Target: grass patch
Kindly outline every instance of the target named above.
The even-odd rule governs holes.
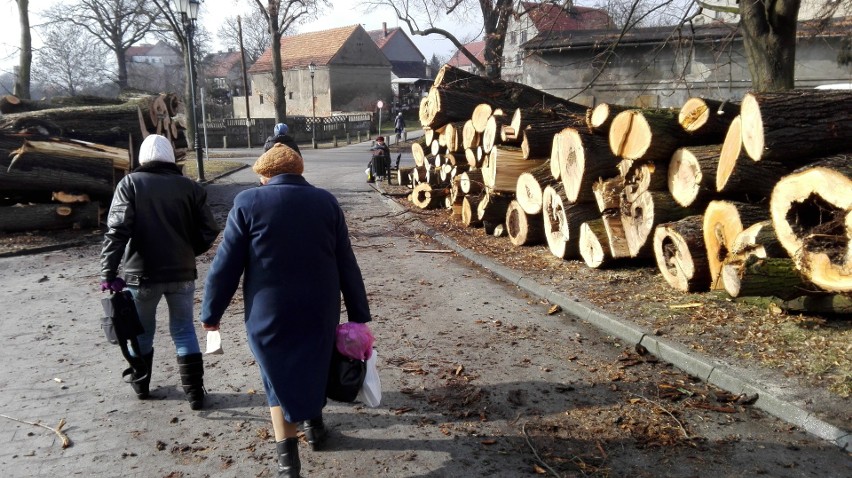
[[[223,174],[235,171],[247,166],[244,162],[228,160],[208,160],[204,160],[204,165],[205,179],[209,180]],[[183,162],[184,176],[194,179],[198,177],[198,170],[196,162],[193,160]]]

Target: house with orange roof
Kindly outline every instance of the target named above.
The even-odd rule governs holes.
[[[613,23],[609,15],[605,10],[598,8],[576,6],[571,0],[560,4],[548,3],[520,2],[520,9],[509,20],[503,52],[503,61],[501,69],[501,78],[510,81],[522,82],[523,71],[524,51],[522,45],[535,37],[546,37],[550,35],[563,35],[567,32],[585,30],[607,29],[612,27]]]
[[[213,106],[230,106],[233,96],[243,96],[245,92],[242,70],[242,60],[240,52],[231,50],[208,54],[202,62],[199,74],[199,80],[206,87],[207,93],[205,100]],[[229,107],[228,116],[232,113]]]
[[[459,68],[472,73],[479,73],[478,69],[470,59],[459,50],[458,49],[446,64]],[[485,41],[476,41],[464,45],[466,50],[472,54],[479,61],[484,64],[485,60],[484,55]]]
[[[388,102],[392,99],[391,82],[391,63],[360,24],[326,30],[282,37],[280,51],[288,116],[296,115],[324,117],[341,112],[375,111],[377,100]],[[249,105],[252,118],[274,118],[272,78],[272,52],[269,48],[248,70],[250,85]],[[246,117],[244,97],[234,98],[234,117]],[[310,71],[309,65],[314,65],[314,76]]]

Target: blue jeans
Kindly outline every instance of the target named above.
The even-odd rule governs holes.
[[[191,281],[177,282],[153,283],[139,286],[127,286],[134,298],[138,314],[145,331],[138,339],[141,351],[131,351],[135,357],[139,352],[144,356],[152,351],[156,325],[156,311],[161,298],[165,296],[169,312],[169,324],[170,334],[176,349],[176,355],[183,356],[200,352],[194,321],[194,304],[195,282]]]

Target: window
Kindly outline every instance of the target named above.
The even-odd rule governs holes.
[[[512,46],[513,45],[517,43],[517,32],[513,31],[509,33],[509,42]]]
[[[264,98],[262,94],[258,95],[259,97],[259,104],[264,104]]]
[[[526,30],[522,31],[521,30],[520,42],[523,43],[527,41],[527,34]]]
[[[515,62],[515,66],[521,66],[522,57],[520,52],[517,52],[516,55]]]
[[[288,99],[291,100],[293,99],[293,93],[291,90],[288,95]]]

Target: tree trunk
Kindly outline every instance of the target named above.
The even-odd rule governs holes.
[[[466,195],[477,195],[485,189],[485,185],[482,176],[482,170],[470,170],[462,174],[460,182],[461,191]]]
[[[769,212],[763,207],[739,202],[716,200],[709,203],[704,213],[703,228],[704,242],[707,249],[707,255],[711,276],[710,288],[716,290],[724,288],[720,278],[723,263],[727,258],[736,237],[747,227],[758,222],[768,220]]]
[[[523,172],[518,178],[515,193],[516,199],[524,212],[531,215],[540,214],[542,209],[544,188],[558,182],[551,174],[549,160],[539,166],[528,171]]]
[[[481,144],[481,135],[478,133],[476,131],[471,120],[467,120],[464,124],[462,130],[462,147],[466,149],[471,149],[479,147]]]
[[[75,229],[97,227],[99,223],[99,204],[95,202],[83,202],[85,203],[62,204],[34,204],[19,206],[0,207],[0,231],[7,232],[18,232],[40,230]]]
[[[601,217],[604,223],[611,256],[615,259],[627,258],[631,257],[624,226],[621,215],[615,210],[609,210],[602,213]]]
[[[477,215],[483,226],[487,234],[492,234],[496,226],[504,223],[509,205],[512,199],[511,197],[498,194],[487,193],[477,205]]]
[[[521,147],[525,159],[539,158],[548,157],[552,152],[554,141],[554,135],[567,128],[574,128],[582,124],[579,119],[564,119],[545,123],[532,123],[527,125],[524,129]]]
[[[565,196],[564,188],[560,182],[551,186],[547,186],[544,191],[543,206],[544,228],[548,246],[552,254],[558,258],[571,259],[580,258],[579,241],[580,226],[585,222],[598,218],[599,214],[593,204],[570,204]]]
[[[676,149],[684,146],[713,143],[699,135],[686,133],[677,120],[677,110],[629,110],[618,114],[613,120],[608,136],[610,148],[614,154],[628,160],[634,160],[653,161],[662,164],[667,164]]]
[[[807,283],[796,269],[794,262],[788,258],[768,258],[762,259],[752,255],[744,261],[732,261],[724,264],[721,277],[724,288],[732,297],[759,296],[774,296],[786,301],[799,296],[817,292],[815,287]]]
[[[561,140],[558,146],[563,149],[558,156],[560,160],[560,177],[565,187],[566,195],[570,202],[591,202],[595,200],[593,186],[603,178],[611,177],[615,173],[619,158],[611,152],[604,137],[590,134],[576,129],[568,128],[561,133]]]
[[[740,115],[743,146],[746,152],[753,160],[772,159],[801,165],[814,161],[811,159],[849,151],[852,144],[852,97],[852,91],[796,90],[784,92],[764,93],[749,93],[743,98]]]
[[[807,279],[825,290],[836,292],[852,292],[852,213],[852,155],[842,155],[822,160],[782,178],[773,191],[770,202],[772,222],[779,241]]]
[[[699,197],[706,202],[717,194],[712,180],[718,169],[719,156],[723,145],[708,145],[679,148],[673,155],[668,167],[667,183],[669,191],[677,203],[684,207],[691,206]]]
[[[489,119],[492,115],[494,109],[490,103],[480,103],[475,107],[470,116],[470,120],[475,131],[480,134],[484,132]]]
[[[18,70],[12,93],[19,98],[24,99],[31,99],[31,77],[32,55],[32,45],[28,6],[29,0],[17,0],[19,17],[20,39],[20,46]]]
[[[597,219],[585,222],[581,226],[579,239],[580,243],[579,246],[581,256],[588,267],[597,269],[606,268],[618,262],[612,255],[610,248],[606,226],[603,219]]]
[[[721,143],[726,135],[730,125],[734,118],[738,116],[741,105],[737,102],[722,101],[696,97],[687,100],[679,111],[678,121],[687,133],[698,133],[709,140],[707,144]]]
[[[434,188],[430,185],[426,183],[422,183],[415,186],[411,194],[412,202],[416,206],[422,209],[434,209],[444,207],[444,199],[449,193],[448,188]]]
[[[618,212],[620,208],[620,202],[621,194],[625,186],[624,178],[617,176],[609,179],[598,179],[593,186],[593,192],[599,211],[603,213],[610,211]]]
[[[446,146],[446,150],[451,153],[457,152],[463,149],[462,144],[462,140],[463,128],[465,123],[460,121],[460,122],[451,123],[446,125],[440,135],[444,139],[440,141]]]
[[[542,214],[538,214],[532,215],[525,212],[517,201],[513,200],[509,205],[506,214],[505,224],[508,236],[512,244],[516,246],[529,246],[543,243],[545,241],[544,230],[544,222]]]
[[[478,206],[483,197],[480,195],[465,195],[462,202],[462,206],[461,219],[463,224],[468,227],[480,227],[482,223],[478,216]]]
[[[634,108],[622,105],[607,103],[600,103],[592,109],[588,110],[587,115],[587,127],[592,133],[597,135],[608,136],[613,119],[620,113]]]
[[[752,89],[761,92],[793,89],[794,85],[795,52],[798,12],[801,1],[797,0],[782,0],[769,3],[755,0],[739,1],[740,24],[745,52],[752,80]]]
[[[684,292],[694,292],[707,290],[710,282],[710,273],[702,231],[703,215],[692,215],[675,222],[662,224],[656,227],[653,238],[653,248],[657,265],[664,278],[671,287]]]
[[[637,257],[649,255],[653,250],[653,241],[649,240],[654,230],[659,224],[676,221],[697,213],[695,209],[679,207],[667,192],[645,191],[634,200],[629,202],[622,199],[621,208],[621,217],[625,232],[629,251],[631,257]]]
[[[501,133],[503,128],[507,123],[508,119],[506,115],[501,113],[500,115],[493,114],[488,119],[484,130],[481,137],[481,141],[484,152],[490,152],[496,144],[504,144]]]
[[[487,188],[493,191],[504,193],[514,193],[516,189],[518,177],[524,172],[531,170],[547,162],[547,159],[537,160],[527,160],[523,158],[521,151],[504,146],[499,146],[494,149],[487,155],[482,167],[483,181]]]

